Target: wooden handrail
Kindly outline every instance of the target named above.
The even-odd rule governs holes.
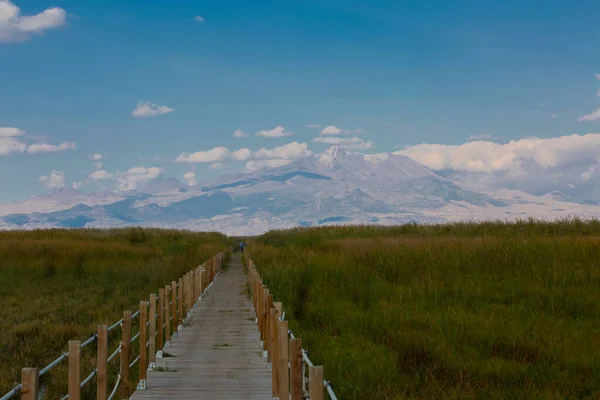
[[[264,349],[272,371],[272,398],[300,400],[307,394],[311,400],[323,400],[325,388],[331,399],[338,400],[330,384],[324,380],[324,366],[314,366],[303,349],[299,338],[295,338],[288,328],[288,321],[283,320],[282,302],[273,302],[273,295],[264,284],[254,263],[246,250],[243,254],[247,272],[252,301],[256,315],[256,319]],[[306,367],[309,367],[309,386],[308,391],[304,389]]]

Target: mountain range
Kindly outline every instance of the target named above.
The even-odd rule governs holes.
[[[156,179],[135,190],[86,193],[66,187],[19,202],[0,203],[0,229],[29,229],[55,227],[67,228],[140,226],[198,230],[213,230],[235,235],[254,235],[273,229],[334,224],[370,224],[391,225],[411,222],[422,223],[436,223],[463,220],[512,220],[520,218],[600,217],[600,204],[594,201],[578,199],[566,191],[554,190],[544,193],[530,193],[512,188],[496,188],[492,190],[476,190],[458,175],[451,175],[433,171],[405,156],[391,153],[359,154],[334,146],[322,153],[297,159],[286,165],[232,175],[224,175],[209,181],[190,186],[174,178]]]

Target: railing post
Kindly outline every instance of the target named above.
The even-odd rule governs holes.
[[[309,370],[309,396],[311,400],[323,400],[324,396],[324,366],[312,366]]]
[[[183,300],[184,302],[183,293],[183,288],[184,284],[183,283],[184,281],[182,277],[179,280],[178,285],[179,283],[178,290],[178,327],[178,331],[182,330],[183,326]]]
[[[130,355],[131,339],[132,317],[131,311],[125,311],[123,316],[122,339],[121,362],[120,371],[121,369],[121,374],[120,395],[121,399],[128,399],[130,394],[129,369]]]
[[[106,400],[107,394],[107,368],[108,346],[108,325],[98,325],[97,348],[97,394],[96,396],[97,400]]]
[[[263,304],[264,286],[260,286],[259,288],[258,295],[257,309],[258,323],[259,332],[260,332],[261,345],[262,347],[262,342],[264,339],[264,334],[262,321],[263,315]]]
[[[301,339],[293,339],[289,341],[290,349],[290,374],[291,400],[302,400],[303,393],[302,390],[303,389],[302,382],[302,352]]]
[[[80,373],[81,347],[81,341],[77,340],[70,340],[68,343],[68,393],[70,400],[80,400]]]
[[[199,271],[199,275],[198,279],[199,285],[199,293],[198,297],[200,298],[202,295],[204,291],[203,280],[203,275],[204,277],[203,271],[204,267],[202,266],[200,266]]]
[[[164,327],[163,329],[164,321],[164,307],[165,303],[164,301],[165,297],[164,292],[164,288],[159,288],[158,307],[158,340],[157,349],[162,357],[162,353],[164,341]]]
[[[164,291],[165,316],[165,343],[164,348],[170,347],[171,335],[171,317],[170,313],[171,307],[169,303],[170,293],[170,286],[166,284]]]
[[[147,312],[148,304],[146,301],[140,301],[140,314],[139,318],[140,324],[140,334],[139,341],[140,349],[139,372],[139,379],[137,387],[137,390],[146,390],[147,384],[148,353],[147,343],[148,341],[148,332],[147,328],[148,314]]]
[[[279,396],[280,400],[288,399],[289,395],[289,380],[288,357],[288,351],[289,347],[288,340],[288,321],[278,321],[278,359],[277,363],[278,371],[278,382]]]
[[[149,368],[152,369],[154,368],[156,360],[156,296],[153,292],[150,296],[149,319],[150,323],[149,332]]]
[[[265,291],[265,296],[263,312],[263,327],[265,334],[265,339],[263,343],[263,351],[266,351],[268,356],[269,347],[268,349],[269,340],[268,338],[269,336],[269,315],[270,309],[273,303],[272,301],[273,297],[270,293],[268,287]]]
[[[272,389],[272,396],[277,397],[279,393],[277,376],[278,366],[277,368],[278,354],[278,335],[277,312],[276,308],[270,308],[270,319],[271,319],[269,340],[270,344],[270,350],[269,354],[271,362]]]
[[[23,368],[21,381],[22,385],[21,394],[21,400],[38,400],[39,392],[39,368]]]
[[[176,282],[172,280],[171,285],[171,302],[172,300],[171,308],[172,306],[171,311],[173,318],[173,322],[172,326],[173,336],[175,336],[177,331],[178,322],[177,315],[177,289]]]

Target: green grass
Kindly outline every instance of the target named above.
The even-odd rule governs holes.
[[[150,293],[155,292],[219,252],[232,248],[229,239],[220,234],[136,229],[117,230],[44,230],[29,232],[0,232],[0,396],[20,381],[21,367],[43,367],[67,350],[68,340],[85,340],[95,333],[99,324],[111,324],[121,319],[125,310],[137,311],[140,300],[147,300]],[[66,393],[66,361],[41,380],[48,398],[58,398]],[[95,343],[83,349],[82,379],[95,368]],[[117,329],[111,333],[109,354],[117,347],[121,332]],[[94,380],[84,390],[83,398],[95,398],[95,385]],[[118,358],[110,366],[110,389],[116,377]],[[138,369],[137,365],[133,370],[133,388]],[[133,335],[139,330],[136,319],[133,329]],[[131,361],[139,350],[134,347]]]
[[[557,223],[520,222],[513,224],[488,223],[429,226],[319,228],[272,232],[254,240],[248,248],[265,282],[278,301],[282,301],[292,330],[301,339],[315,365],[325,365],[325,375],[341,399],[591,399],[600,397],[600,222],[571,220]]]

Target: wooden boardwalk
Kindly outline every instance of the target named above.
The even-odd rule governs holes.
[[[230,263],[215,280],[195,309],[189,326],[183,328],[171,342],[170,347],[165,349],[167,356],[156,360],[156,370],[148,372],[146,391],[136,390],[130,399],[272,399],[271,373],[267,367],[267,360],[263,358],[260,336],[252,309],[252,303],[246,293],[247,276],[243,272],[240,253],[232,254]]]

